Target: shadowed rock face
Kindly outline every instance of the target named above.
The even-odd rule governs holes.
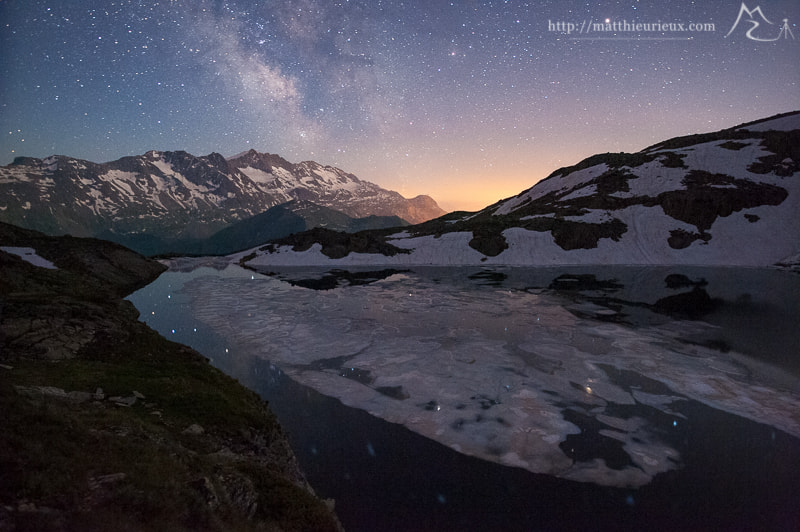
[[[788,196],[787,190],[778,186],[739,179],[723,174],[714,174],[699,170],[693,170],[688,173],[682,182],[686,189],[665,192],[659,195],[659,203],[666,214],[673,218],[695,225],[702,235],[710,228],[718,217],[725,217],[744,209],[765,205],[780,205]]]
[[[129,339],[127,322],[138,318],[138,313],[121,298],[156,278],[165,268],[118,245],[98,240],[67,237],[55,238],[0,223],[0,242],[12,246],[29,246],[55,265],[55,269],[46,269],[32,265],[12,254],[0,253],[0,264],[3,274],[0,286],[3,302],[1,327],[5,350],[4,356],[22,356],[49,360],[72,359],[85,350],[105,350]]]
[[[208,364],[205,358],[187,347],[167,341],[138,320],[139,312],[123,297],[155,280],[166,267],[112,243],[99,240],[49,236],[0,223],[0,293],[0,396],[4,412],[0,419],[0,530],[102,530],[120,521],[132,529],[209,530],[340,530],[339,522],[326,504],[315,497],[305,481],[280,425],[260,398]],[[32,249],[22,257],[7,250]],[[49,261],[47,268],[36,264],[40,258]]]
[[[351,252],[362,253],[379,253],[385,255],[393,255],[399,253],[409,253],[409,251],[391,245],[384,241],[382,233],[387,232],[374,232],[366,231],[354,234],[343,233],[323,228],[315,228],[308,231],[279,239],[274,242],[278,245],[291,245],[295,251],[305,251],[315,244],[321,244],[322,253],[331,258],[341,258]],[[273,248],[274,244],[269,244],[265,249]]]

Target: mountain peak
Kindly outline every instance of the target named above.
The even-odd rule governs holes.
[[[235,168],[241,168],[249,166],[260,170],[269,171],[273,168],[280,168],[289,169],[294,165],[278,155],[258,152],[254,148],[227,159],[229,165]]]
[[[445,213],[432,200],[424,205],[338,169],[311,161],[294,164],[277,155],[251,150],[227,159],[215,151],[205,156],[196,156],[185,151],[165,151],[151,150],[139,156],[130,156],[106,163],[95,163],[64,156],[53,156],[43,159],[19,157],[10,165],[0,168],[0,221],[55,235],[69,233],[78,236],[94,236],[117,241],[144,253],[168,252],[171,248],[162,246],[164,240],[205,239],[227,226],[264,212],[274,206],[294,200],[305,200],[354,218],[362,218],[370,215],[395,216],[414,224]]]

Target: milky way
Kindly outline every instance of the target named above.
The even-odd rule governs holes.
[[[666,3],[615,2],[423,1],[196,1],[2,0],[0,4],[0,165],[20,155],[42,157],[56,153],[102,162],[155,149],[231,155],[250,148],[279,154],[293,161],[312,159],[339,167],[408,196],[429,192],[446,208],[475,209],[521,191],[557,168],[602,151],[636,151],[671,136],[715,130],[800,107],[800,4],[786,0],[741,5],[685,1]]]

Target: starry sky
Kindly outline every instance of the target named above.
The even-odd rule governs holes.
[[[447,210],[476,210],[526,189],[556,169],[598,152],[636,151],[669,137],[716,130],[800,107],[800,1],[765,0],[731,1],[622,2],[481,0],[230,0],[0,0],[0,164],[8,164],[17,156],[68,155],[101,163],[150,150],[185,150],[198,156],[218,151],[227,157],[251,148],[280,155],[293,162],[311,160],[335,166],[409,197],[429,193]],[[622,26],[648,22],[647,28]]]

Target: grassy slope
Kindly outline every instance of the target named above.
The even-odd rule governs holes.
[[[37,267],[0,251],[0,435],[0,530],[335,530],[340,527],[331,510],[308,489],[282,431],[266,404],[255,394],[208,364],[198,352],[168,341],[137,320],[137,310],[121,297],[154,279],[164,268],[118,246],[97,240],[48,237],[0,224],[0,246],[29,246],[60,268],[56,271]],[[133,406],[119,406],[111,397],[133,398],[139,394]],[[46,386],[79,393],[64,397],[40,388]],[[203,428],[201,435],[184,432],[193,423]],[[102,398],[86,397],[102,387]]]

